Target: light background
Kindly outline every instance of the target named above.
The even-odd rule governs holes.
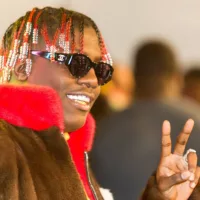
[[[54,6],[59,7],[61,6],[83,12],[93,18],[102,31],[110,51],[117,62],[124,63],[129,63],[130,59],[130,51],[135,48],[139,42],[146,38],[153,38],[157,37],[166,39],[172,43],[176,49],[177,52],[180,59],[184,65],[184,69],[186,69],[190,63],[200,62],[200,0],[125,0],[121,1],[115,0],[31,0],[33,1],[25,0],[0,0],[0,7],[1,11],[0,18],[0,36],[2,36],[4,32],[11,22],[15,21],[15,20],[33,7]]]

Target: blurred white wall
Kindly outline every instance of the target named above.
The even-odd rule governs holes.
[[[175,46],[181,60],[186,64],[193,62],[200,62],[200,0],[125,0],[121,1],[113,0],[39,0],[0,0],[0,7],[1,11],[0,18],[0,35],[2,35],[8,25],[20,16],[24,14],[24,12],[36,6],[38,7],[50,5],[55,6],[62,6],[82,12],[88,15],[94,19],[101,29],[111,52],[114,58],[118,61],[124,63],[129,63],[130,51],[143,39],[147,37],[158,37],[167,39]]]

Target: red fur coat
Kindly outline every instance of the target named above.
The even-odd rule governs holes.
[[[94,119],[89,115],[83,128],[75,132],[70,134],[70,139],[67,143],[61,133],[64,129],[63,116],[60,100],[55,91],[49,88],[32,86],[19,86],[1,85],[0,88],[0,175],[0,199],[5,200],[11,199],[14,200],[64,200],[69,199],[73,200],[96,199],[102,199],[101,195],[88,167],[86,152],[90,150],[94,135]]]

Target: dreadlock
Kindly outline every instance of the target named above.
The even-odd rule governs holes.
[[[41,14],[36,21],[38,25],[38,29],[40,29],[44,23],[45,23],[48,29],[48,33],[49,33],[51,37],[55,32],[57,28],[60,28],[62,20],[63,13],[67,14],[67,22],[71,17],[72,19],[74,28],[79,28],[83,22],[85,27],[95,27],[95,31],[100,35],[100,33],[94,21],[85,15],[74,11],[63,9],[65,8],[58,8],[46,7],[42,9],[35,8],[35,12],[34,13],[32,23],[36,18],[39,12]],[[30,11],[25,14],[25,16],[20,17],[16,22],[12,23],[6,31],[4,35],[3,44],[6,49],[10,49],[10,48],[14,34],[15,31],[19,31],[20,28],[23,21],[27,22],[31,12]],[[22,28],[21,33],[25,31],[25,23]],[[21,40],[23,36],[23,34],[22,34],[21,34],[19,40]],[[81,30],[81,34],[83,34],[83,27]],[[70,34],[74,34],[74,31]]]
[[[24,16],[20,17],[17,21],[10,25],[4,34],[0,51],[0,74],[3,70],[4,82],[9,81],[8,74],[14,67],[16,63],[21,59],[21,60],[25,59],[29,69],[27,71],[29,76],[31,69],[31,63],[30,52],[32,48],[32,45],[37,45],[39,41],[43,40],[46,44],[46,48],[53,54],[56,50],[55,46],[59,46],[65,53],[73,53],[76,47],[75,40],[75,30],[78,29],[80,33],[79,39],[80,49],[80,53],[83,53],[84,43],[84,28],[88,27],[92,27],[96,32],[99,43],[99,47],[101,51],[102,57],[102,61],[108,62],[112,65],[112,61],[109,54],[107,52],[103,39],[99,30],[97,26],[92,19],[85,15],[74,11],[63,8],[44,7],[43,9],[35,8],[31,11],[28,11]],[[1,60],[5,60],[3,66],[2,65],[3,61]],[[52,61],[54,58],[52,55]]]

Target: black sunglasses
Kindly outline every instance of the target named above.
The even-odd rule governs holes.
[[[79,54],[77,53],[73,54],[55,53],[55,61],[59,62],[60,63],[64,63],[68,68],[70,72],[74,77],[79,78],[80,78],[86,75],[92,67],[95,71],[95,73],[98,80],[98,84],[100,85],[104,85],[105,84],[111,80],[112,76],[114,70],[112,66],[106,63],[102,62],[95,63],[91,61],[91,59],[87,56],[83,54]],[[44,58],[50,60],[51,54],[50,52],[32,50],[31,53],[33,55],[39,56]]]

